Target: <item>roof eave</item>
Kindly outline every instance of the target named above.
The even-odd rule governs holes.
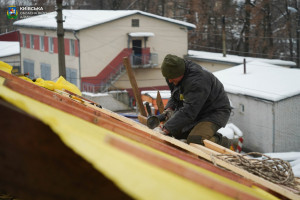
[[[250,98],[257,100],[266,102],[271,103],[277,102],[281,100],[283,99],[276,100],[273,100],[260,97],[259,97],[252,95],[242,93],[238,92],[234,92],[228,91],[225,90],[226,93],[230,93],[232,95],[238,95]]]
[[[296,96],[300,96],[300,93],[295,93],[290,95],[286,95],[280,98],[279,97],[277,98],[272,99],[270,98],[265,98],[257,96],[247,94],[236,92],[226,91],[226,90],[224,91],[233,95],[241,95],[246,97],[253,98],[253,99],[269,103],[277,103],[281,101],[285,101],[284,100],[292,98]]]
[[[55,27],[56,28],[52,27],[34,26],[20,25],[13,25],[16,27],[25,28],[36,29],[51,30],[55,30],[56,32],[57,28]],[[64,28],[64,31],[71,31],[69,32],[78,31],[82,29],[68,29]]]
[[[223,63],[235,65],[238,64],[238,65],[243,63],[239,62],[236,62],[224,61],[212,59],[208,59],[195,57],[191,56],[187,56],[188,59],[191,59],[199,61],[214,62],[214,63],[225,64]]]
[[[151,12],[150,15],[145,14],[144,12],[138,11],[136,13],[132,13],[131,15],[136,14],[138,14],[149,17],[161,20],[171,23],[177,24],[178,25],[183,26],[187,28],[189,29],[187,30],[192,30],[196,28],[196,25],[190,23],[188,24],[192,24],[190,26],[186,25],[183,24],[178,22],[179,23],[171,21],[170,21],[163,19],[158,18],[154,16],[152,16]],[[158,17],[162,17],[164,16],[160,16]],[[189,22],[184,22],[187,23]],[[170,19],[172,19],[171,17]]]
[[[212,62],[222,64],[227,64],[238,65],[243,64],[243,62],[239,62],[225,61],[213,59],[201,58],[188,55],[187,56],[188,59],[198,60],[196,61],[201,61]],[[285,67],[296,68],[294,64],[277,63],[272,63],[274,65],[279,66]],[[266,61],[267,64],[271,64],[271,63],[267,63]]]
[[[7,55],[0,55],[0,58],[4,58],[12,56],[16,56],[20,55],[20,51],[19,53],[15,53]]]

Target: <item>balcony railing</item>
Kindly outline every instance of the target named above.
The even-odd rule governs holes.
[[[112,69],[109,75],[104,78],[105,79],[99,80],[98,84],[83,82],[81,87],[82,91],[89,92],[93,93],[106,92],[111,85],[119,79],[121,75],[125,72],[125,68],[122,62],[118,66]],[[158,55],[155,53],[151,53],[149,54],[145,54],[137,55],[131,54],[130,57],[131,64],[132,68],[152,68],[158,66]]]
[[[155,53],[152,53],[148,54],[142,54],[138,55],[134,54],[131,54],[130,59],[132,67],[133,68],[152,68],[158,66],[158,55]]]

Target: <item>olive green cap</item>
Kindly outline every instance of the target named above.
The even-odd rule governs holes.
[[[161,67],[162,74],[165,78],[172,79],[177,78],[184,74],[185,70],[185,64],[183,59],[175,55],[168,54],[164,59],[164,60]]]

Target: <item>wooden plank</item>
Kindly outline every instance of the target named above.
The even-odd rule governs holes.
[[[222,154],[227,154],[236,155],[240,153],[238,153],[233,151],[220,145],[208,140],[204,140],[204,143],[205,147],[209,148],[209,149],[213,150]]]
[[[63,90],[63,91],[77,97],[81,98],[81,99],[86,101],[99,107],[100,106],[102,106],[96,103],[97,102],[91,101],[91,100],[86,98],[82,96],[80,96],[68,90],[64,89]]]
[[[139,122],[144,125],[147,125],[147,117],[143,116],[139,114],[138,117]]]
[[[204,140],[204,143],[205,147],[209,148],[209,149],[222,154],[235,155],[240,155],[240,153],[236,152],[233,151],[220,145],[208,140]],[[249,157],[245,156],[243,157],[246,159],[250,159]],[[255,162],[253,161],[249,160],[251,161],[249,162]]]
[[[163,113],[164,109],[164,105],[159,91],[157,91],[157,96],[156,101],[158,108],[160,114]]]
[[[54,91],[63,96],[67,97],[80,103],[83,104],[88,107],[94,108],[96,106],[100,108],[101,109],[102,107],[95,103],[93,103],[84,99],[85,98],[81,98],[81,96],[77,95],[69,94],[71,93],[64,91],[66,90],[61,90],[55,89]]]
[[[205,147],[199,144],[191,143],[189,145],[194,147],[208,154],[212,155],[216,155],[220,154],[220,153],[211,149]]]
[[[136,101],[138,105],[139,110],[142,116],[148,117],[147,116],[142,100],[140,91],[138,90],[138,86],[132,70],[130,62],[127,56],[123,58],[123,63],[127,71],[128,76],[131,84]]]

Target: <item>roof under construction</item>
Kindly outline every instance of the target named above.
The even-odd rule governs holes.
[[[223,153],[237,155],[239,154],[226,149],[221,149],[216,146],[209,148],[198,145],[189,145],[174,138],[160,134],[139,123],[111,111],[100,107],[77,95],[58,90],[52,91],[0,70],[0,111],[1,115],[0,150],[0,189],[12,194],[21,199],[97,199],[101,198],[118,199],[278,199],[300,199],[299,179],[294,179],[293,185],[275,183],[252,173],[227,161],[218,155]]]

